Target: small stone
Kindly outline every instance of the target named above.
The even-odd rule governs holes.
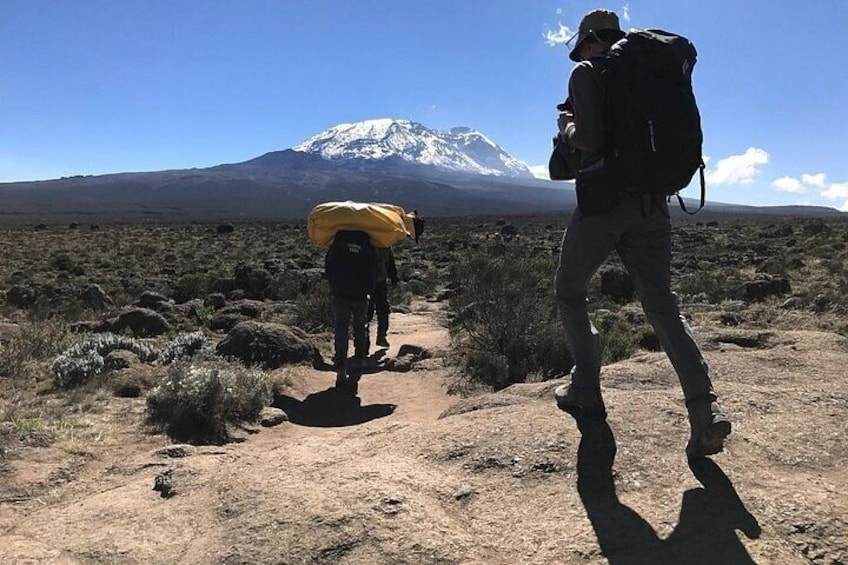
[[[260,424],[264,427],[273,427],[283,423],[289,420],[288,415],[283,410],[272,407],[266,407],[261,410],[259,417],[260,419]]]
[[[160,492],[160,496],[163,498],[170,498],[176,494],[176,490],[173,484],[173,469],[169,469],[158,474],[155,478],[153,490]]]
[[[161,457],[177,458],[186,457],[192,454],[195,448],[193,446],[186,444],[174,444],[159,449],[154,452],[154,454]]]

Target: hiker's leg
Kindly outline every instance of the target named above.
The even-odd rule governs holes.
[[[652,216],[644,220],[644,229],[625,234],[617,248],[624,265],[630,274],[648,320],[653,327],[678,376],[686,402],[698,399],[716,399],[709,375],[708,367],[694,339],[690,326],[680,312],[675,295],[670,290],[671,232],[669,220],[655,211]]]
[[[333,297],[334,321],[334,361],[336,369],[341,369],[345,367],[348,351],[349,327],[351,312],[349,301],[337,297]]]
[[[560,256],[555,278],[555,290],[560,317],[575,364],[572,373],[572,384],[584,388],[599,388],[600,348],[598,333],[589,318],[587,308],[587,288],[589,280],[605,260],[614,247],[618,235],[614,225],[614,214],[586,217],[576,210],[563,237]]]
[[[386,281],[377,282],[372,298],[377,317],[377,339],[386,338],[388,332],[390,308],[388,300],[388,286]]]
[[[353,320],[353,338],[354,342],[355,356],[360,363],[367,359],[369,352],[369,337],[367,313],[368,307],[368,300],[364,299],[350,302]]]

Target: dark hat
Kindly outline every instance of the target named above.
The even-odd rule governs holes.
[[[587,13],[582,19],[580,23],[577,35],[571,38],[576,37],[576,42],[570,52],[569,57],[573,62],[580,62],[579,50],[585,40],[590,37],[603,30],[610,30],[619,32],[623,38],[624,33],[621,31],[618,16],[613,12],[606,10],[599,9]]]

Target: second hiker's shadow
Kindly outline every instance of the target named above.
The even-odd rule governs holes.
[[[616,451],[615,439],[606,421],[600,418],[582,418],[577,421],[582,435],[578,451],[578,492],[597,537],[603,555],[611,564],[660,563],[715,564],[750,564],[754,563],[735,531],[740,530],[750,539],[758,539],[761,530],[756,518],[748,512],[739,498],[731,482],[718,465],[706,458],[690,463],[690,468],[703,487],[684,492],[678,525],[668,538],[661,539],[649,523],[617,498],[612,469]]]
[[[393,404],[374,404],[362,406],[360,398],[347,391],[341,390],[334,387],[309,395],[302,400],[284,395],[276,395],[272,406],[282,409],[288,416],[291,422],[300,425],[318,427],[340,427],[360,424],[392,414],[397,406]]]

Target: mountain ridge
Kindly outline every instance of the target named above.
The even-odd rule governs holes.
[[[292,148],[269,152],[241,162],[217,165],[212,167],[65,177],[52,180],[0,183],[0,223],[162,220],[302,220],[317,203],[342,200],[390,201],[431,216],[467,216],[501,214],[569,213],[577,206],[573,184],[534,178],[524,164],[512,158],[483,134],[468,127],[456,127],[447,132],[437,132],[409,120],[384,120],[338,125],[350,133],[353,126],[370,129],[373,135],[362,137],[348,150],[343,150],[345,135],[328,145],[327,130]],[[841,211],[822,207],[755,207],[710,202],[698,219],[714,214],[761,215],[842,216]],[[429,157],[421,160],[410,159],[409,147],[414,146],[413,130],[424,136],[417,150]],[[478,171],[499,165],[504,167],[500,174],[484,174]],[[450,148],[442,160],[436,159],[436,149]],[[472,173],[458,166],[473,161]],[[368,151],[381,153],[379,158],[368,157]],[[520,164],[510,170],[512,160]]]

